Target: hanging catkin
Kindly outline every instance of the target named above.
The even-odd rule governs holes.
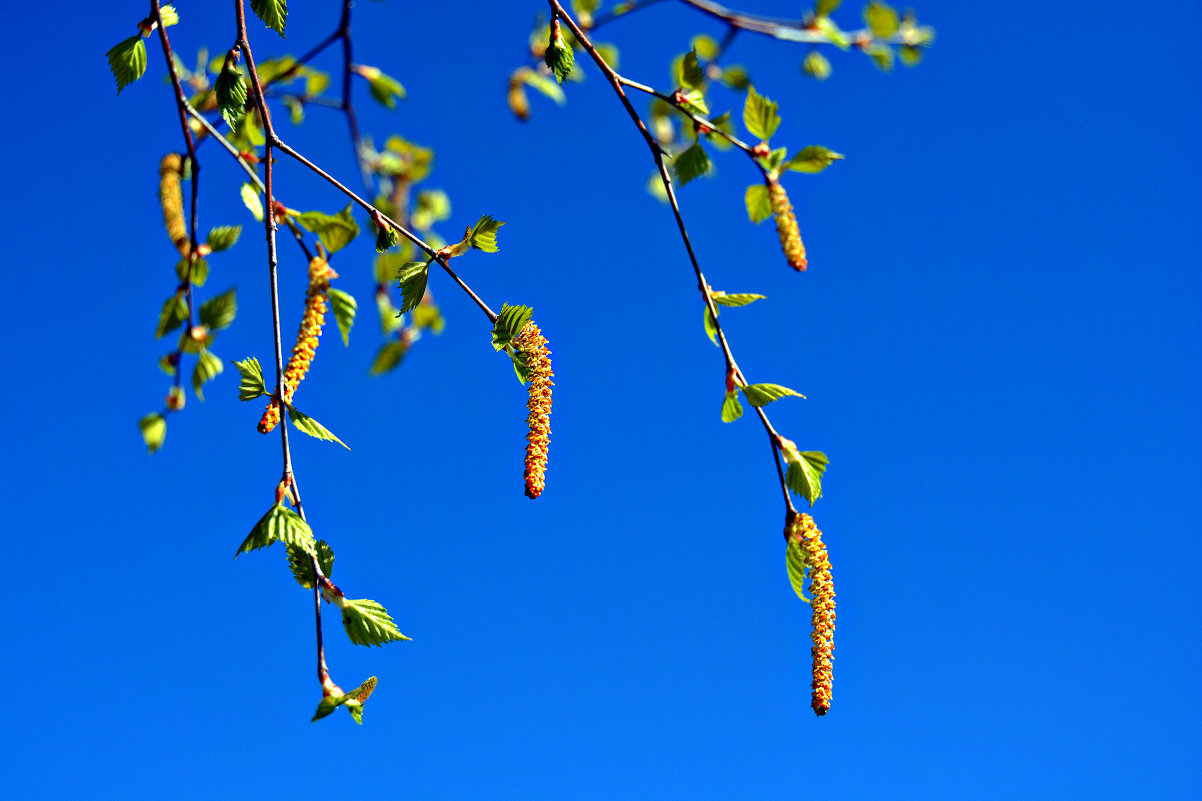
[[[789,265],[800,272],[807,268],[806,250],[801,237],[797,220],[784,187],[776,180],[771,178],[768,182],[769,199],[781,245]]]
[[[829,558],[819,530],[810,515],[798,512],[791,520],[786,530],[787,541],[800,547],[810,581],[812,616],[812,707],[817,716],[822,716],[830,709],[832,698],[833,668],[833,640],[835,624],[835,598]]]
[[[551,412],[553,376],[549,348],[538,327],[531,320],[512,341],[513,347],[525,356],[529,382],[528,417],[528,441],[525,460],[525,494],[532,499],[539,497],[543,490],[550,435],[549,416]]]
[[[190,250],[190,242],[184,218],[181,183],[183,156],[176,153],[168,153],[160,162],[160,198],[166,229],[172,242],[184,258],[188,257]]]

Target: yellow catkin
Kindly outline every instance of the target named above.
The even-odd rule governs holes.
[[[538,327],[531,320],[512,341],[512,346],[526,357],[529,381],[528,418],[528,442],[525,460],[525,494],[532,499],[539,497],[544,488],[550,433],[549,416],[551,412],[553,376],[549,348]]]
[[[812,707],[817,716],[825,715],[831,707],[833,676],[833,641],[835,625],[835,598],[829,558],[819,530],[810,515],[799,512],[791,520],[786,532],[789,542],[799,545],[809,574],[812,614]]]
[[[294,347],[284,372],[283,400],[287,403],[291,402],[297,387],[309,370],[318,345],[328,306],[329,279],[334,276],[325,259],[318,257],[311,260],[309,267],[309,285],[306,295],[305,310]],[[265,434],[271,432],[280,421],[280,403],[273,397],[258,424],[258,430]]]
[[[769,199],[781,245],[790,267],[803,272],[807,268],[806,250],[801,237],[797,220],[784,188],[779,182],[773,179],[768,182]]]
[[[184,218],[181,184],[183,156],[176,153],[170,153],[163,157],[160,164],[160,198],[166,229],[172,241],[183,257],[188,257],[190,250],[190,242]]]

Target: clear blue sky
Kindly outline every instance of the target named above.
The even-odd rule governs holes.
[[[808,394],[772,407],[783,434],[830,455],[825,498],[813,509],[830,549],[839,604],[833,712],[819,720],[809,710],[808,610],[792,595],[782,562],[781,504],[762,431],[751,419],[721,424],[722,359],[701,333],[698,295],[668,210],[646,194],[647,152],[609,90],[592,71],[562,109],[535,98],[532,121],[518,125],[503,106],[506,76],[520,61],[537,2],[391,3],[356,8],[356,58],[399,77],[411,96],[391,114],[355,86],[366,133],[403,135],[438,150],[432,178],[454,201],[453,233],[486,212],[506,221],[499,255],[464,257],[462,273],[488,301],[531,304],[554,352],[557,382],[548,491],[535,503],[521,494],[525,396],[468,299],[437,275],[431,284],[449,320],[444,335],[423,340],[398,372],[374,381],[365,374],[376,345],[367,239],[339,255],[340,282],[365,308],[347,351],[329,333],[297,404],[337,432],[354,451],[310,440],[295,443],[297,473],[315,529],[337,550],[335,578],[350,595],[380,599],[413,641],[371,650],[350,645],[328,614],[330,667],[343,686],[381,677],[360,729],[344,713],[310,725],[316,701],[310,597],[294,585],[279,550],[230,557],[270,500],[279,472],[279,442],[253,431],[260,407],[239,403],[232,368],[171,423],[165,450],[148,458],[134,425],[166,392],[152,330],[176,262],[156,205],[157,160],[181,141],[157,48],[144,79],[117,97],[103,54],[146,13],[146,3],[6,3],[3,162],[7,310],[0,339],[7,443],[0,474],[8,607],[0,763],[4,798],[469,798],[1182,799],[1202,796],[1199,602],[1200,186],[1198,61],[1183,33],[1202,27],[1197,3],[1057,2],[1026,6],[924,0],[916,9],[940,37],[921,67],[883,76],[858,55],[831,53],[835,75],[819,85],[800,76],[798,48],[743,36],[730,53],[781,106],[780,144],[823,144],[848,156],[822,175],[785,178],[803,223],[812,266],[801,276],[785,267],[770,226],[747,222],[741,194],[754,177],[737,153],[716,156],[717,175],[680,193],[699,254],[715,288],[766,293],[769,300],[722,316],[746,372]],[[224,359],[271,355],[262,242],[237,197],[238,171],[206,145],[200,226],[247,223],[241,244],[212,261],[211,290],[238,285],[240,318],[213,348]],[[630,77],[666,87],[668,60],[714,23],[670,2],[608,27]],[[254,23],[255,53],[302,52],[335,26],[337,3],[294,2],[286,42]],[[284,137],[341,175],[355,176],[341,118],[312,108],[309,123]],[[181,52],[229,47],[230,12],[185,2],[171,37]],[[287,195],[329,212],[344,202],[323,184],[286,162],[277,177]],[[284,330],[296,328],[302,264],[284,265]],[[796,4],[748,0],[748,11],[795,15]]]

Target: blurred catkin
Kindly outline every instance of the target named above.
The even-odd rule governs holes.
[[[160,198],[166,229],[172,242],[185,258],[190,254],[190,241],[184,220],[181,184],[183,157],[177,153],[168,153],[160,162]]]
[[[786,534],[789,542],[798,546],[802,553],[809,576],[812,613],[812,707],[817,716],[822,716],[830,709],[832,698],[833,670],[833,640],[835,625],[835,598],[829,558],[819,530],[810,515],[798,512],[789,523]]]
[[[790,266],[799,271],[803,271],[807,268],[806,250],[801,237],[797,220],[784,187],[776,180],[771,178],[768,182],[769,199],[781,245]]]
[[[318,345],[327,309],[329,282],[335,275],[324,258],[314,257],[309,264],[309,286],[306,294],[305,309],[295,344],[284,372],[283,401],[290,404],[298,386],[309,370]],[[258,424],[258,430],[265,434],[271,432],[280,421],[280,403],[273,397]]]
[[[531,320],[512,341],[513,347],[525,357],[529,382],[528,417],[528,442],[525,460],[525,494],[532,499],[539,497],[544,488],[550,433],[549,416],[551,412],[553,376],[550,354],[547,344],[538,327]]]

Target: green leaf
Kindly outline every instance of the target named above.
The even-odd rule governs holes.
[[[532,315],[532,309],[526,306],[503,304],[502,309],[494,326],[492,334],[492,342],[495,350],[500,351],[510,344],[514,337],[518,335],[530,320]]]
[[[376,239],[375,248],[377,253],[383,253],[398,244],[400,240],[400,236],[396,230],[390,225],[386,225],[378,229]]]
[[[218,107],[223,118],[232,131],[236,129],[245,112],[245,106],[248,95],[247,85],[240,74],[234,68],[230,67],[222,70],[215,83],[215,90]]]
[[[425,294],[428,280],[430,262],[412,261],[405,264],[397,271],[397,277],[403,298],[401,306],[399,310],[401,314],[407,313],[419,305]]]
[[[544,55],[544,61],[554,74],[558,83],[562,85],[564,81],[572,71],[574,64],[574,55],[572,49],[567,44],[557,24],[551,27],[549,43]]]
[[[702,117],[709,115],[709,108],[702,91],[698,89],[691,89],[681,92],[683,100],[681,104],[685,110]]]
[[[429,329],[436,335],[441,333],[445,327],[445,321],[438,305],[431,303],[422,303],[412,311],[412,325],[418,329]]]
[[[370,370],[370,375],[379,375],[390,371],[400,364],[409,347],[406,343],[398,341],[386,342],[378,351]]]
[[[429,229],[436,223],[449,217],[451,212],[451,202],[445,191],[439,190],[422,190],[417,197],[416,208],[412,212],[411,220],[415,228],[425,231]]]
[[[795,542],[786,542],[786,564],[787,572],[791,586],[799,598],[806,603],[810,602],[804,593],[805,582],[807,570],[805,563],[805,558],[799,543]]]
[[[788,396],[805,397],[805,396],[789,388],[779,385],[762,383],[745,385],[741,388],[750,405],[756,408],[760,408],[777,399]]]
[[[750,133],[764,141],[769,140],[780,124],[776,103],[757,93],[753,86],[749,86],[743,113],[744,124]]]
[[[243,401],[253,400],[269,394],[266,389],[261,367],[256,357],[249,357],[243,360],[232,362],[238,370],[240,375],[239,394],[239,399]]]
[[[332,695],[323,697],[311,721],[314,722],[331,714],[340,706],[344,705],[347,699],[347,695]]]
[[[314,419],[298,411],[290,404],[286,404],[289,418],[297,429],[304,433],[321,440],[335,442],[350,450],[340,439]]]
[[[192,262],[189,258],[185,257],[178,262],[176,266],[176,273],[182,283],[188,280],[189,267],[191,272],[190,283],[195,287],[203,287],[209,274],[209,265],[205,259],[199,258]]]
[[[144,74],[147,62],[147,56],[145,47],[140,33],[118,43],[106,53],[111,71],[117,82],[119,95],[124,87],[140,78]]]
[[[727,423],[732,422],[738,419],[742,416],[743,412],[742,406],[739,400],[737,390],[726,393],[722,406],[721,413],[721,420]]]
[[[235,318],[237,309],[236,296],[236,289],[232,288],[226,292],[210,299],[201,305],[199,312],[199,322],[213,331],[220,330],[230,325]]]
[[[761,182],[748,187],[745,193],[745,204],[749,218],[752,222],[757,224],[773,215],[768,187]]]
[[[138,422],[144,442],[148,448],[148,452],[152,454],[162,447],[165,438],[166,426],[166,420],[162,414],[154,413],[144,417]]]
[[[702,89],[705,83],[704,72],[700,64],[696,50],[692,50],[684,56],[680,69],[680,84],[683,89]]]
[[[820,173],[837,160],[843,160],[845,156],[821,146],[807,146],[792,157],[786,164],[787,169],[807,173]]]
[[[822,476],[828,463],[826,455],[821,452],[806,451],[799,454],[801,458],[790,463],[786,475],[786,484],[793,492],[807,500],[811,507],[822,494],[821,483]]]
[[[505,349],[511,359],[515,373],[520,383],[524,386],[529,380],[529,367],[528,362],[529,358],[528,354],[509,345]]]
[[[340,212],[333,216],[316,211],[306,212],[296,216],[296,220],[303,228],[318,235],[323,244],[330,253],[334,253],[349,244],[359,233],[360,229],[351,212],[351,205],[349,204]]]
[[[341,335],[345,345],[349,345],[349,334],[355,320],[357,312],[357,301],[353,296],[342,290],[330,287],[328,291],[329,300]]]
[[[290,122],[294,125],[299,125],[303,123],[305,114],[304,111],[304,104],[296,97],[292,95],[281,95],[280,100],[288,110]]]
[[[287,0],[251,0],[251,5],[254,12],[266,26],[276,31],[281,37],[285,36],[284,31],[287,20]]]
[[[364,599],[355,600],[345,599],[342,614],[344,626],[351,642],[357,645],[379,646],[386,642],[412,639],[399,632],[393,620],[382,605],[372,600]]]
[[[557,81],[543,74],[528,68],[521,68],[520,73],[520,79],[524,84],[533,88],[559,105],[563,105],[566,101],[566,96]]]
[[[705,305],[703,322],[705,333],[710,340],[716,347],[719,346],[717,338],[717,328],[716,321],[710,311],[709,307]]]
[[[390,76],[376,70],[377,74],[369,80],[369,92],[375,100],[390,110],[394,110],[397,104],[396,100],[406,98],[406,91],[401,83]]]
[[[188,316],[188,308],[187,303],[182,292],[177,292],[166,300],[162,308],[155,335],[156,339],[180,327]]]
[[[890,46],[882,44],[877,44],[870,47],[863,52],[872,60],[875,66],[883,72],[890,72],[893,66],[894,56],[893,50]]]
[[[235,558],[240,554],[267,547],[278,541],[308,553],[314,550],[314,543],[311,529],[305,521],[281,503],[277,503],[255,524],[250,533],[236,551]]]
[[[249,183],[243,183],[240,190],[242,201],[255,219],[260,222],[264,222],[264,210],[263,205],[260,199],[258,190]]]
[[[169,27],[179,23],[179,18],[177,9],[171,4],[160,6],[160,20],[163,27]]]
[[[882,39],[889,39],[897,32],[900,21],[898,11],[885,3],[873,1],[869,3],[863,11],[863,19],[876,37]]]
[[[312,721],[321,719],[329,715],[336,709],[341,706],[346,708],[356,723],[361,725],[363,708],[364,704],[373,691],[377,683],[377,678],[373,676],[349,693],[338,695],[326,695],[319,704]]]
[[[302,548],[291,546],[287,548],[289,567],[296,581],[305,589],[313,589],[315,576],[313,572],[311,560],[312,556]],[[328,578],[331,576],[334,559],[334,553],[326,541],[319,539],[315,543],[315,552],[321,572]]]
[[[767,297],[761,294],[747,293],[724,293],[715,291],[711,293],[712,298],[715,303],[723,306],[734,307],[738,307],[747,305],[757,300]]]
[[[723,85],[731,89],[740,90],[747,88],[751,81],[750,76],[746,68],[741,65],[735,64],[722,68],[721,81]]]
[[[899,57],[904,66],[908,67],[912,67],[921,62],[924,54],[922,48],[916,46],[904,45],[899,50]]]
[[[846,33],[841,30],[828,16],[822,16],[814,19],[813,28],[826,37],[827,41],[845,51],[849,49],[850,44],[850,40]]]
[[[802,65],[802,69],[805,74],[820,80],[826,80],[832,72],[832,67],[828,59],[819,50],[813,50],[805,58]]]
[[[496,221],[489,215],[483,215],[471,229],[468,240],[472,248],[487,252],[497,252],[496,236],[498,229],[507,223],[500,221]]]
[[[833,12],[841,5],[842,0],[817,0],[815,7],[815,16],[826,16]]]
[[[700,34],[693,37],[690,41],[691,48],[696,56],[707,61],[711,61],[718,55],[720,47],[719,43],[710,36],[704,34]]]
[[[203,385],[214,378],[223,371],[223,364],[220,359],[205,348],[199,353],[192,377],[192,385],[199,400],[204,401],[202,389]]]
[[[675,158],[673,164],[674,171],[679,182],[683,186],[699,177],[711,173],[712,166],[707,153],[701,143],[694,143]]]
[[[226,250],[232,247],[239,239],[242,229],[242,225],[235,225],[233,226],[220,226],[211,228],[208,234],[207,243],[210,247],[212,252],[218,252]]]

